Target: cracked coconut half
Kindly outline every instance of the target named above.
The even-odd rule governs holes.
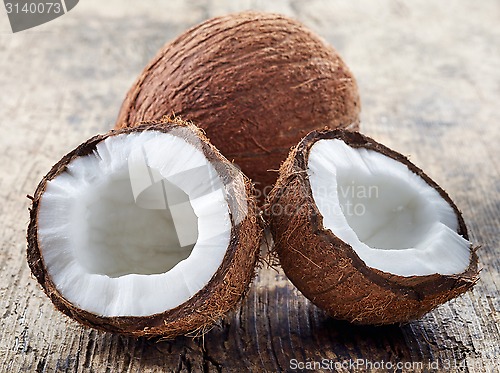
[[[94,137],[63,157],[42,180],[34,194],[28,233],[28,261],[32,271],[56,307],[67,315],[88,326],[135,336],[150,335],[169,337],[203,330],[235,306],[253,278],[261,235],[252,187],[248,180],[214,148],[196,127],[177,120],[166,120],[159,126],[153,123]]]
[[[360,324],[385,324],[409,321],[420,317],[428,311],[468,290],[477,280],[477,255],[469,240],[466,227],[459,211],[446,192],[406,158],[371,139],[358,133],[336,130],[310,133],[294,148],[281,168],[278,181],[269,198],[267,210],[276,250],[285,273],[301,292],[315,304],[336,318]]]

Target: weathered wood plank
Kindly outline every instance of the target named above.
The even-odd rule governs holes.
[[[0,237],[0,372],[35,371],[101,372],[278,371],[293,370],[293,362],[319,361],[346,362],[364,359],[370,362],[411,362],[415,371],[430,371],[434,363],[442,370],[481,372],[500,371],[500,257],[498,253],[500,226],[500,172],[498,144],[500,140],[496,106],[500,99],[500,28],[498,21],[500,6],[497,1],[483,1],[480,7],[464,0],[444,4],[423,0],[411,3],[393,0],[378,2],[307,1],[287,0],[268,2],[255,1],[169,2],[134,2],[85,0],[66,16],[30,31],[12,35],[5,16],[0,14]],[[463,212],[473,240],[480,244],[481,280],[474,290],[442,306],[420,320],[403,326],[361,327],[330,319],[302,296],[278,269],[262,268],[243,304],[202,338],[179,338],[174,341],[134,339],[85,329],[55,311],[30,274],[25,261],[25,230],[28,220],[26,194],[31,194],[40,178],[67,151],[94,134],[106,131],[113,123],[124,94],[141,69],[163,43],[204,18],[247,8],[277,11],[299,18],[335,45],[358,78],[363,104],[363,132],[407,155],[448,191]],[[348,365],[337,370],[352,371]]]

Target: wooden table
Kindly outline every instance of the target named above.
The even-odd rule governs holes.
[[[500,223],[499,180],[500,26],[500,3],[495,0],[439,2],[425,0],[406,2],[396,0],[376,2],[364,1],[208,1],[112,1],[84,0],[68,14],[38,28],[12,35],[5,14],[0,12],[0,324],[0,372],[74,372],[198,371],[251,372],[292,370],[300,362],[314,361],[345,362],[339,371],[350,371],[349,362],[358,362],[357,368],[378,368],[382,362],[413,364],[414,371],[432,371],[437,364],[441,370],[480,372],[500,372],[500,275],[499,231]],[[25,231],[28,221],[28,194],[32,194],[39,180],[61,156],[91,136],[111,128],[126,91],[144,65],[163,43],[205,18],[249,8],[276,11],[296,17],[323,36],[338,49],[358,79],[363,106],[362,129],[367,134],[408,156],[446,189],[463,212],[474,243],[480,244],[481,280],[473,290],[431,312],[422,319],[403,326],[361,327],[330,319],[305,299],[279,270],[262,267],[245,301],[201,339],[179,338],[174,341],[133,339],[86,329],[56,311],[30,273],[25,258]]]

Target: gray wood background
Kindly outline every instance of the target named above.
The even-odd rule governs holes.
[[[500,4],[499,0],[438,2],[429,0],[408,1],[309,1],[287,0],[265,1],[155,1],[83,0],[72,12],[47,24],[13,35],[2,7],[0,19],[0,372],[107,372],[194,371],[251,372],[293,370],[291,359],[304,362],[326,359],[342,363],[364,358],[368,363],[389,362],[420,363],[402,371],[432,371],[437,363],[441,371],[500,372],[500,329],[499,181],[500,25]],[[39,180],[61,156],[94,134],[104,132],[112,126],[125,93],[148,60],[166,42],[190,26],[212,16],[251,8],[279,12],[296,17],[332,43],[339,51],[358,79],[363,106],[362,131],[409,157],[447,190],[463,212],[473,241],[480,244],[481,281],[467,294],[442,306],[419,320],[403,326],[357,327],[331,319],[308,302],[279,271],[263,267],[241,306],[201,339],[179,338],[174,341],[137,340],[86,329],[54,310],[30,273],[25,258],[25,231],[28,221],[28,194],[32,194]]]

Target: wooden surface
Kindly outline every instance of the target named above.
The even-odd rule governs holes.
[[[491,0],[479,2],[391,1],[240,1],[113,1],[84,0],[68,14],[52,22],[29,31],[12,35],[4,12],[0,14],[0,372],[84,372],[215,371],[230,372],[293,371],[293,362],[319,361],[346,362],[365,358],[368,364],[418,362],[402,371],[433,371],[437,363],[441,371],[500,372],[500,279],[499,230],[500,224],[499,131],[498,106],[500,99],[500,2]],[[61,156],[89,137],[111,128],[126,90],[157,49],[186,28],[209,17],[250,8],[281,12],[298,18],[336,46],[357,77],[363,102],[362,127],[365,133],[406,155],[445,188],[462,210],[473,241],[480,245],[481,282],[469,293],[442,306],[419,320],[403,326],[357,327],[328,318],[299,294],[279,271],[263,267],[245,301],[201,339],[179,338],[174,341],[136,340],[84,328],[54,310],[29,271],[25,258],[25,231],[28,221],[28,194],[32,194],[39,180]],[[346,364],[340,371],[354,370]]]

